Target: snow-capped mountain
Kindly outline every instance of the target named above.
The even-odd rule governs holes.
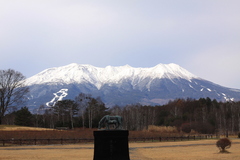
[[[105,84],[115,84],[120,82],[124,79],[130,79],[133,86],[138,84],[142,80],[146,78],[152,78],[150,79],[160,78],[158,79],[165,78],[173,79],[176,78],[181,78],[189,80],[193,78],[199,78],[186,70],[177,65],[172,63],[168,65],[160,64],[154,67],[150,68],[134,68],[128,65],[117,67],[108,66],[105,68],[100,68],[89,65],[81,65],[74,63],[69,65],[61,67],[47,69],[34,76],[27,79],[27,85],[42,84],[50,83],[51,84],[56,83],[60,84],[61,83],[69,84],[74,83],[86,83],[84,82],[91,83],[99,89]],[[151,82],[150,80],[149,86]]]
[[[172,63],[170,64],[160,64],[150,68],[134,68],[128,65],[116,67],[110,66],[103,68],[96,67],[89,65],[83,65],[74,63],[65,66],[47,69],[27,79],[26,82],[30,89],[30,100],[29,105],[37,107],[42,104],[50,106],[59,100],[66,99],[73,99],[80,93],[88,93],[95,97],[100,96],[103,101],[109,106],[116,105],[123,105],[135,103],[149,104],[153,105],[166,103],[168,100],[178,98],[195,98],[208,97],[222,101],[231,100],[240,100],[240,90],[227,88],[213,83],[196,76],[186,70],[178,65]]]

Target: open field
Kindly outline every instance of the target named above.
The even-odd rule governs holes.
[[[88,128],[76,128],[72,130],[61,130],[44,128],[28,127],[19,126],[5,125],[0,125],[0,139],[10,139],[14,138],[15,139],[61,139],[61,138],[65,139],[70,138],[68,139],[87,138],[92,138],[93,140],[93,131],[98,130],[95,128],[90,129]],[[158,137],[172,137],[191,136],[204,136],[196,133],[190,134],[186,134],[178,132],[175,127],[155,126],[151,126],[150,125],[149,130],[137,131],[129,131],[129,138],[141,138],[143,137],[147,138]]]
[[[154,160],[163,159],[167,160],[170,159],[189,160],[198,159],[196,160],[211,159],[211,160],[218,159],[240,159],[240,154],[239,150],[240,146],[240,139],[234,138],[232,140],[232,147],[227,150],[231,153],[220,154],[218,149],[215,144],[216,144],[217,139],[205,140],[200,140],[168,142],[141,142],[136,143],[130,142],[129,145],[130,156],[131,160]],[[71,144],[65,145],[56,144],[52,145],[31,145],[27,146],[25,145],[19,146],[7,145],[4,147],[0,147],[0,160],[10,159],[23,160],[28,160],[41,159],[48,160],[57,159],[59,160],[64,159],[73,160],[77,159],[88,160],[93,160],[94,145],[91,141],[91,143],[85,143],[70,145]],[[15,126],[8,126],[0,125],[0,138],[4,139],[15,138],[25,139],[44,138],[54,139],[59,138],[93,138],[93,131],[97,129],[79,129],[64,131],[55,130],[51,129],[39,128],[34,128]],[[181,136],[181,133],[177,133],[171,128],[158,127],[156,131],[129,131],[129,138],[150,137],[167,136]]]
[[[55,130],[53,129],[43,128],[29,127],[22,126],[12,125],[0,125],[0,131],[46,131]]]
[[[240,159],[240,139],[232,139],[232,148],[228,149],[229,153],[219,153],[219,151],[215,144],[217,140],[201,140],[197,141],[165,142],[141,143],[129,143],[129,147],[130,155],[131,160],[156,160],[160,159],[169,160],[203,160],[207,159],[212,160],[218,160],[220,159],[225,160],[229,159],[234,160]],[[65,160],[65,159],[72,160],[78,159],[85,160],[93,160],[94,145],[92,143],[90,144],[61,145],[34,146],[27,146],[5,147],[0,147],[0,160],[10,159],[13,160],[28,160],[41,159],[48,160],[52,159]]]
[[[11,141],[8,145],[12,143],[15,144],[23,144],[24,140],[27,140],[25,144],[53,144],[57,143],[62,144],[61,141],[62,139],[67,141],[70,142],[69,140],[73,140],[75,144],[79,142],[77,140],[86,139],[84,140],[90,139],[92,142],[94,138],[93,134],[93,130],[94,131],[98,130],[95,128],[91,129],[87,128],[83,129],[84,128],[76,128],[72,130],[60,130],[54,129],[38,128],[30,127],[14,126],[0,125],[0,143],[2,144],[4,139],[5,143],[9,143],[6,141]],[[133,141],[137,141],[141,140],[144,141],[148,139],[149,140],[154,138],[159,139],[159,137],[166,137],[173,137],[190,136],[192,135],[185,135],[182,133],[177,132],[173,127],[154,127],[156,128],[150,130],[136,131],[129,131],[129,138]],[[193,134],[192,136],[205,136],[203,135]],[[51,143],[49,143],[50,141],[51,139]],[[45,140],[42,142],[40,141]],[[44,142],[47,141],[49,142]]]

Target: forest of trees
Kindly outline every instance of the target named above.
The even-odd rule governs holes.
[[[107,108],[100,98],[94,98],[88,94],[81,93],[72,100],[68,99],[59,101],[52,107],[47,107],[45,104],[30,112],[28,107],[23,107],[17,111],[17,106],[27,100],[25,96],[29,91],[28,87],[24,84],[25,77],[20,72],[10,69],[7,70],[0,70],[0,124],[14,124],[18,125],[51,128],[61,127],[76,128],[97,128],[99,120],[105,115],[118,115],[123,117],[123,128],[130,130],[141,130],[148,129],[148,125],[165,126],[175,126],[181,132],[189,133],[193,131],[205,134],[223,134],[240,132],[240,102],[218,102],[209,98],[201,98],[197,100],[188,98],[189,99],[176,99],[164,105],[154,106],[149,106],[138,104],[132,104],[124,106],[116,106],[109,108]]]
[[[99,120],[105,115],[118,115],[122,116],[124,121],[123,125],[124,129],[133,130],[139,130],[148,129],[148,125],[165,126],[176,126],[178,130],[187,133],[194,131],[205,134],[217,134],[236,133],[240,132],[240,102],[218,102],[209,98],[200,98],[199,100],[191,99],[176,99],[164,105],[154,106],[149,106],[137,104],[133,104],[121,107],[117,106],[107,108],[100,98],[94,98],[88,94],[81,93],[73,100],[68,99],[57,102],[55,106],[48,108],[43,105],[31,112],[29,112],[27,107],[24,107],[19,110],[6,115],[4,119],[4,124],[15,124],[38,127],[53,128],[59,127],[78,128],[97,128]]]

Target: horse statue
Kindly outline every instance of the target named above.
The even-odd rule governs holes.
[[[110,130],[110,126],[113,125],[114,125],[114,128],[112,129],[122,129],[122,120],[123,120],[121,116],[113,116],[107,115],[103,117],[99,122],[98,129],[100,129],[104,127],[107,129],[105,130]]]

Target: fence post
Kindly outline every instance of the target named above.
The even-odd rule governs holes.
[[[161,138],[160,136],[159,139],[160,143],[162,139]]]
[[[36,141],[37,141],[35,137],[34,142],[35,146],[36,145]]]

